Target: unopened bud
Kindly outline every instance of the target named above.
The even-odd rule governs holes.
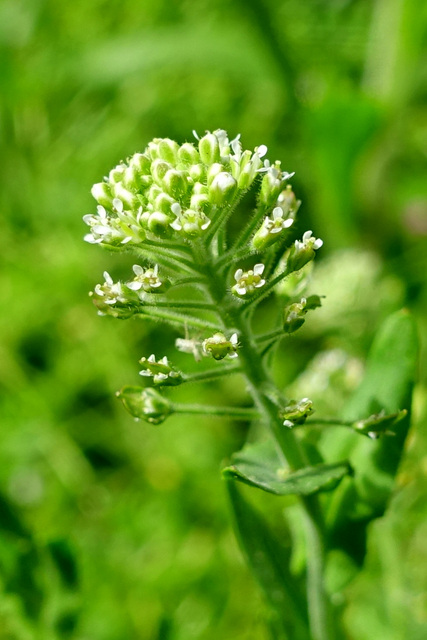
[[[178,143],[168,138],[164,138],[159,140],[158,145],[158,157],[172,164],[176,163],[179,147]]]
[[[280,416],[283,421],[283,425],[289,428],[293,428],[295,426],[304,424],[306,420],[313,412],[313,404],[311,400],[307,398],[304,398],[299,401],[293,401],[280,412]]]
[[[170,402],[154,389],[150,388],[145,389],[137,386],[125,386],[121,391],[117,392],[117,396],[122,401],[125,408],[134,418],[144,420],[152,424],[160,424],[173,412],[172,407]]]
[[[165,161],[160,159],[157,159],[152,162],[151,167],[151,173],[156,184],[163,187],[163,179],[166,174],[172,167],[170,164]]]
[[[199,140],[199,150],[201,159],[204,164],[209,165],[220,161],[220,150],[218,138],[212,133],[208,133],[203,137]]]
[[[94,184],[91,190],[92,195],[99,204],[107,208],[107,209],[111,209],[113,197],[111,193],[111,190],[109,186],[106,182],[103,182]]]
[[[220,206],[231,202],[237,190],[237,183],[230,173],[224,172],[220,172],[213,180],[209,188],[209,198],[212,203]]]
[[[185,164],[195,165],[200,162],[200,157],[199,153],[192,143],[185,143],[178,149],[178,157],[179,161]]]

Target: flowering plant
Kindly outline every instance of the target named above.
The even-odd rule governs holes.
[[[141,358],[141,386],[126,386],[117,394],[133,417],[158,425],[174,413],[210,414],[263,423],[267,437],[238,451],[223,473],[229,493],[237,535],[250,564],[277,615],[284,635],[295,640],[330,640],[342,633],[339,617],[342,590],[351,576],[344,579],[334,550],[339,550],[354,567],[364,559],[346,536],[353,523],[362,523],[362,538],[371,519],[384,513],[408,427],[408,411],[416,348],[413,324],[406,312],[392,316],[374,343],[364,382],[346,417],[317,419],[312,401],[308,398],[288,399],[272,378],[269,356],[280,341],[299,329],[305,321],[307,313],[321,306],[321,296],[304,294],[312,261],[323,243],[306,230],[300,239],[293,234],[300,205],[289,182],[293,174],[282,170],[280,162],[266,159],[267,147],[261,144],[252,151],[243,149],[239,136],[230,141],[225,131],[218,130],[181,145],[170,139],[153,139],[143,153],[137,153],[115,167],[103,181],[93,186],[92,193],[98,204],[97,213],[83,217],[90,230],[84,239],[112,250],[133,250],[138,258],[128,281],[117,282],[105,271],[103,284],[96,285],[91,296],[100,314],[125,319],[134,315],[180,327],[185,335],[176,341],[177,350],[193,354],[197,362],[206,357],[216,361],[211,368],[188,373],[177,370],[166,356]],[[295,495],[303,517],[289,529],[296,538],[305,538],[304,558],[297,568],[239,488],[239,483],[279,496]],[[210,380],[236,372],[243,375],[254,403],[250,408],[173,403],[163,388]],[[276,292],[280,318],[276,325],[260,335],[253,331],[253,318],[263,299]],[[236,231],[231,223],[247,191],[256,191],[255,210]],[[193,299],[176,301],[168,294],[184,284],[195,292]],[[327,571],[341,576],[335,583],[325,584]],[[188,337],[188,331],[197,333],[197,337]]]

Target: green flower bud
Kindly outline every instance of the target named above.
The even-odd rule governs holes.
[[[149,202],[153,205],[154,205],[156,200],[158,196],[164,193],[161,188],[161,187],[156,184],[152,184],[148,190],[145,194]]]
[[[146,389],[136,386],[126,386],[120,391],[116,393],[117,397],[121,399],[126,410],[136,419],[142,419],[152,424],[160,424],[173,412],[171,404],[167,399],[161,396],[158,392],[151,388]]]
[[[184,172],[174,169],[170,169],[164,176],[162,181],[162,185],[165,190],[166,191],[177,200],[187,193],[189,186],[186,175]]]
[[[109,176],[109,182],[112,183],[116,183],[120,182],[123,178],[124,172],[126,168],[126,165],[122,163],[118,165],[110,171]]]
[[[142,183],[141,181],[141,177],[137,168],[133,166],[128,166],[124,172],[123,177],[123,184],[127,189],[131,189],[136,190],[140,189]]]
[[[129,159],[129,166],[134,168],[142,175],[150,175],[151,171],[151,160],[146,154],[136,153]]]
[[[194,164],[189,167],[188,172],[188,173],[190,177],[193,182],[199,182],[204,179],[206,175],[204,166],[203,165],[199,163],[200,164]]]
[[[118,199],[129,209],[133,210],[137,210],[140,206],[140,202],[137,196],[133,193],[124,187],[122,183],[118,183],[113,186],[114,197]]]
[[[307,398],[304,398],[299,401],[291,401],[290,404],[280,411],[280,418],[284,420],[283,425],[289,428],[293,428],[295,426],[304,424],[306,420],[313,412],[313,402]]]
[[[289,334],[293,333],[301,327],[305,321],[305,316],[309,310],[313,310],[321,306],[321,298],[317,295],[313,295],[306,298],[301,298],[300,302],[293,303],[285,307],[284,312],[284,331]]]
[[[193,194],[198,194],[196,195],[202,194],[206,194],[206,196],[209,192],[209,191],[208,187],[200,182],[196,182],[193,187]]]
[[[178,157],[179,161],[185,164],[193,165],[197,165],[200,161],[200,157],[199,153],[192,143],[185,143],[178,149]]]
[[[151,173],[154,181],[161,187],[163,186],[163,179],[166,174],[172,167],[170,164],[161,159],[157,159],[152,162],[151,167]]]
[[[179,147],[178,143],[168,138],[164,138],[159,140],[158,145],[158,157],[170,163],[175,164],[177,160]]]
[[[277,204],[282,210],[284,216],[290,215],[294,218],[301,204],[301,201],[296,199],[295,193],[293,191],[291,185],[287,185],[286,189],[282,191],[279,195],[277,200]]]
[[[111,209],[112,205],[113,195],[112,197],[110,186],[105,182],[103,182],[94,184],[91,190],[92,195],[99,204],[107,208],[107,209]]]
[[[204,137],[199,140],[199,147],[200,157],[203,163],[207,165],[212,165],[212,164],[220,161],[220,148],[218,138],[212,133],[207,133]]]
[[[164,213],[170,214],[171,207],[175,202],[174,198],[167,194],[162,191],[155,199],[155,209]]]
[[[323,245],[323,241],[321,239],[317,239],[312,236],[312,231],[306,231],[303,235],[302,241],[296,240],[293,246],[290,248],[286,264],[286,268],[289,273],[295,271],[297,271],[303,267],[315,257],[315,251]]]
[[[211,209],[212,205],[207,194],[192,194],[190,202],[190,208],[196,210],[200,210],[205,211]]]
[[[217,332],[211,337],[203,341],[202,348],[204,354],[212,357],[216,360],[221,360],[226,357],[231,358],[237,357],[238,338],[236,332],[228,340],[222,332]]]
[[[218,163],[214,163],[213,165],[209,167],[207,174],[207,185],[209,188],[214,179],[219,173],[223,172],[225,168],[222,164]]]
[[[293,219],[284,217],[282,209],[279,207],[275,207],[271,218],[267,216],[264,220],[261,227],[255,234],[252,240],[252,247],[258,251],[262,251],[269,246],[275,243],[279,238],[283,239],[285,232],[293,223]]]
[[[145,367],[140,371],[140,375],[146,378],[151,378],[154,385],[159,386],[176,386],[182,383],[183,379],[182,374],[171,366],[166,356],[158,361],[157,362],[153,353],[149,358],[142,357],[139,362]]]
[[[150,214],[147,223],[147,229],[157,236],[162,237],[166,237],[171,234],[170,229],[171,217],[164,213],[160,211],[155,211]]]
[[[378,413],[370,416],[366,419],[355,422],[352,426],[354,430],[373,439],[377,439],[382,435],[396,435],[390,429],[407,416],[407,410],[402,410],[396,413],[388,415],[383,410]]]
[[[214,204],[221,205],[230,204],[237,190],[237,181],[227,172],[221,172],[215,176],[209,188],[209,199]]]

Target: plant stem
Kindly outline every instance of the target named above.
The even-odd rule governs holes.
[[[216,331],[220,330],[221,328],[213,323],[186,315],[152,307],[149,311],[145,311],[141,310],[137,315],[143,318],[162,321],[169,324],[178,326],[181,328],[185,326],[203,330]]]
[[[254,402],[259,411],[264,422],[268,426],[275,441],[280,456],[291,470],[298,470],[308,465],[308,459],[299,441],[292,431],[284,429],[276,406],[269,397],[268,390],[274,388],[280,398],[280,393],[273,384],[258,353],[256,342],[252,337],[248,318],[242,315],[239,310],[225,306],[225,283],[221,282],[214,270],[212,270],[209,290],[213,301],[223,313],[224,321],[230,320],[238,332],[240,345],[239,354],[240,364]],[[305,524],[307,540],[307,594],[309,617],[312,640],[333,640],[334,635],[329,602],[323,585],[325,564],[325,552],[323,516],[316,496],[302,496],[300,500],[305,516]],[[277,283],[284,274],[273,280]]]
[[[241,368],[235,365],[226,365],[220,366],[220,365],[216,368],[198,372],[186,375],[184,379],[185,382],[200,382],[209,381],[222,376],[229,374],[241,372]]]
[[[222,406],[212,406],[200,404],[180,404],[172,404],[172,408],[175,413],[216,416],[221,417],[228,417],[243,420],[255,420],[261,418],[259,411],[253,408],[230,407]]]

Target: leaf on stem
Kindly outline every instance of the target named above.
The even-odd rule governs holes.
[[[344,476],[351,474],[351,467],[346,461],[333,464],[319,464],[296,471],[291,472],[284,467],[276,453],[272,442],[268,441],[247,446],[240,452],[234,455],[232,459],[233,464],[222,471],[224,477],[233,479],[276,495],[310,495],[322,491],[329,491],[335,488]]]
[[[244,499],[235,482],[230,479],[226,482],[232,510],[235,531],[242,550],[255,577],[262,589],[270,605],[276,613],[278,624],[282,627],[286,637],[295,640],[306,640],[309,636],[306,602],[296,576],[292,574],[289,568],[290,558],[290,553],[282,543],[277,540],[260,514],[248,501]]]

